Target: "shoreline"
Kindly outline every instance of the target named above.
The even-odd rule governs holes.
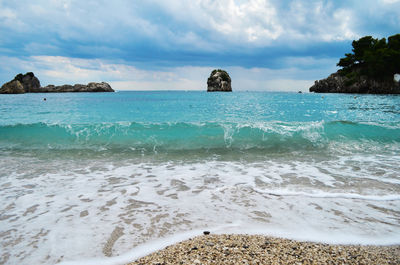
[[[350,245],[318,243],[303,241],[299,241],[275,237],[260,235],[236,234],[213,234],[197,236],[168,246],[129,263],[126,265],[153,264],[298,264],[296,263],[306,264],[400,264],[400,245],[391,245],[387,246],[375,245]]]

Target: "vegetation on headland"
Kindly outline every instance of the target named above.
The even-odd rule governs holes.
[[[345,57],[341,58],[337,65],[343,68],[338,71],[340,75],[345,76],[349,78],[348,82],[354,82],[361,76],[365,76],[380,81],[393,79],[394,74],[400,73],[400,34],[390,36],[387,40],[384,38],[380,39],[374,38],[371,36],[366,36],[352,42],[352,53],[346,53]]]
[[[394,79],[395,74],[400,74],[400,33],[386,38],[378,39],[370,36],[366,36],[352,42],[352,53],[346,53],[345,57],[341,58],[337,64],[341,68],[335,73],[333,73],[327,78],[315,81],[314,85],[310,87],[309,91],[319,93],[355,93],[378,94],[400,94],[400,83]]]

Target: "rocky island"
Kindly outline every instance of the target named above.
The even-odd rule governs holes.
[[[216,69],[211,72],[210,76],[207,81],[207,92],[218,92],[216,91],[225,92],[232,92],[231,83],[231,79],[228,73],[224,70],[218,69]]]
[[[400,85],[399,81],[400,65],[400,34],[389,36],[387,42],[385,38],[379,40],[368,36],[352,41],[352,53],[346,53],[344,58],[341,58],[337,66],[342,68],[324,79],[315,82],[313,86],[309,89],[310,92],[323,93],[353,93],[376,94],[400,94]]]
[[[41,87],[39,79],[31,72],[24,74],[19,74],[12,80],[2,85],[0,89],[0,94],[12,94],[35,93],[48,93],[71,92],[115,92],[108,83],[104,82],[98,83],[92,82],[85,85],[81,84],[69,85],[64,85],[58,86],[50,85],[43,87]]]

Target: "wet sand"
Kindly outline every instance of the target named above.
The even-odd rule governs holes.
[[[370,246],[348,245],[334,245],[306,242],[302,242],[278,238],[274,238],[258,235],[203,235],[169,246],[164,249],[141,258],[128,265],[149,264],[400,264],[400,245],[390,246]]]

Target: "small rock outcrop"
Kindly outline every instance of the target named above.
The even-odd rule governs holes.
[[[226,71],[220,69],[216,70],[216,69],[211,72],[210,76],[207,81],[207,91],[210,92],[214,92],[218,91],[225,92],[232,92],[231,83],[231,79],[229,75]]]
[[[92,82],[86,85],[81,84],[69,85],[64,85],[58,86],[50,85],[43,87],[41,87],[39,79],[31,72],[24,74],[19,74],[11,81],[4,84],[0,89],[0,94],[11,94],[34,93],[49,93],[72,92],[115,92],[108,83],[104,82],[98,83]]]
[[[40,82],[36,76],[31,72],[29,72],[25,74],[19,74],[11,81],[4,84],[0,89],[0,93],[5,94],[19,94],[24,93],[35,92],[35,90],[40,89]]]
[[[355,80],[342,75],[338,72],[332,74],[327,78],[320,80],[315,81],[314,85],[309,89],[310,92],[323,93],[349,93],[372,94],[400,94],[400,83],[393,80],[384,80],[382,81],[369,78],[365,76],[361,76]]]

